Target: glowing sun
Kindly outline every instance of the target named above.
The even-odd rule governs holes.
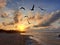
[[[18,30],[22,32],[25,31],[26,27],[25,25],[21,24],[22,25],[18,25]]]

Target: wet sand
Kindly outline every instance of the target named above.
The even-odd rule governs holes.
[[[40,32],[38,31],[32,31],[28,33],[34,36],[31,38],[37,41],[38,42],[39,42],[40,45],[60,45],[60,36],[59,38],[60,31],[56,32],[55,30],[55,32],[51,30],[50,32],[48,31],[43,32],[45,31]]]
[[[34,31],[30,32],[32,31],[28,32],[24,33],[26,34],[14,33],[9,33],[1,32],[0,35],[0,45],[60,45],[60,37],[57,36],[60,34],[59,30],[58,32],[45,32],[47,31],[43,32]]]

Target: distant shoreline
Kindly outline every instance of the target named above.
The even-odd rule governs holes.
[[[25,33],[25,31],[22,32],[17,30],[6,30],[0,29],[0,33]]]

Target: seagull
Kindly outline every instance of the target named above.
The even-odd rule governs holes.
[[[25,8],[23,7],[19,8],[25,10]]]
[[[29,25],[30,23],[27,19],[28,23]]]
[[[28,24],[30,24],[30,22],[28,20],[27,18]],[[28,18],[28,16],[23,16],[26,17]]]
[[[46,10],[40,7],[39,7],[41,10],[46,11]]]
[[[36,5],[33,5],[31,11],[34,11],[34,6]]]

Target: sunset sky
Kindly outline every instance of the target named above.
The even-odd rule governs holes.
[[[60,24],[57,23],[60,22],[60,0],[0,0],[0,28],[8,29],[6,28],[11,29],[9,28],[14,29],[15,29],[15,26],[19,27],[17,26],[20,25],[20,27],[22,23],[24,26],[27,26],[27,28],[32,27],[36,27],[34,26],[39,27],[44,27],[53,25],[53,27],[57,27],[56,26],[60,27]],[[31,11],[31,9],[33,5],[35,6],[34,9],[34,11]],[[23,7],[27,10],[22,10],[19,8]],[[27,20],[30,20],[28,21],[32,24],[30,24],[29,25]],[[41,7],[43,9],[45,9],[43,10],[41,10],[39,7]],[[27,17],[25,18],[24,16],[28,16],[28,19]],[[46,10],[45,12],[44,10]]]

